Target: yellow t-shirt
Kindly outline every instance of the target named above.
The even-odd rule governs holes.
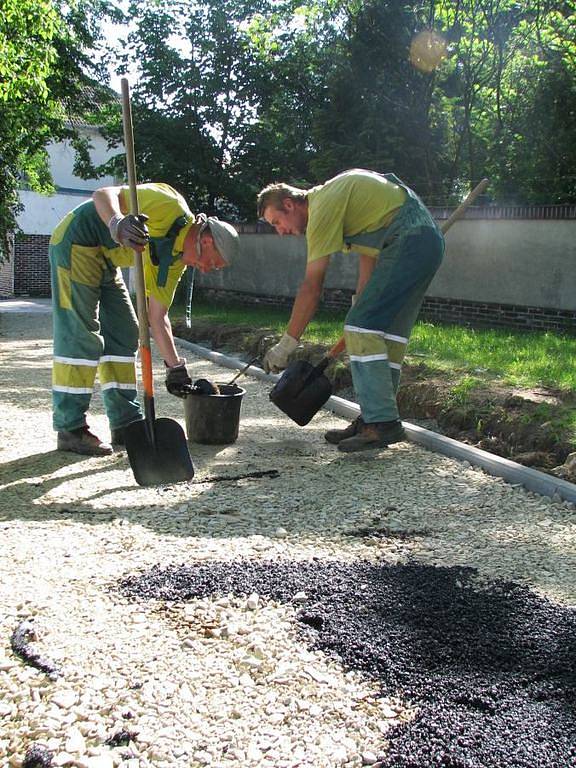
[[[342,250],[350,250],[345,247],[345,238],[356,234],[373,232],[389,224],[406,199],[407,194],[403,188],[372,171],[354,169],[342,173],[323,184],[310,190],[307,195],[308,205],[308,220],[306,233],[308,258],[310,262]],[[376,253],[375,249],[364,249],[360,246],[354,246],[352,250]]]
[[[195,219],[182,195],[166,183],[145,183],[137,185],[137,192],[139,212],[148,216],[147,226],[151,237],[164,237],[177,218],[185,215],[191,224]],[[151,296],[165,307],[170,307],[173,300],[177,285],[186,267],[178,257],[182,254],[184,239],[190,227],[184,227],[176,237],[172,251],[174,261],[169,268],[166,283],[162,288],[157,283],[159,267],[152,264],[148,245],[143,252],[144,275],[147,295]],[[107,255],[118,266],[128,266],[133,264],[133,250],[124,248],[110,250]],[[126,185],[122,189],[121,196],[126,210],[130,209],[129,189]]]

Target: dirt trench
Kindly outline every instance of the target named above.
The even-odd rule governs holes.
[[[474,387],[463,390],[461,384],[467,373],[455,371],[443,371],[431,367],[417,356],[408,355],[403,367],[398,399],[401,414],[404,419],[413,420],[441,434],[526,465],[576,483],[576,439],[565,417],[576,405],[576,397],[570,392],[545,388],[530,389],[507,386],[480,371],[474,374]],[[278,335],[269,329],[226,324],[217,325],[195,320],[190,329],[182,322],[174,323],[174,334],[179,337],[241,358],[263,357],[268,348],[278,340]],[[328,366],[326,373],[333,383],[334,393],[354,400],[350,371],[344,356]],[[304,342],[292,357],[317,363],[329,347]]]

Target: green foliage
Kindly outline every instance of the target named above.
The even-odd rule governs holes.
[[[170,0],[132,0],[128,14],[135,24],[119,57],[121,72],[136,62],[141,73],[132,90],[137,159],[140,179],[162,179],[170,182],[187,197],[194,208],[253,220],[256,194],[265,183],[278,176],[305,182],[309,180],[309,159],[315,150],[311,144],[311,118],[315,105],[322,97],[322,68],[318,60],[318,50],[325,59],[328,51],[318,41],[326,36],[326,18],[333,3],[302,4],[289,0],[211,0],[202,4],[175,3]],[[106,132],[112,142],[121,138],[120,123],[111,119]],[[98,170],[111,171],[112,163]]]
[[[0,248],[5,255],[11,234],[17,230],[16,217],[21,208],[18,198],[18,187],[23,184],[34,191],[45,193],[53,191],[47,160],[46,148],[50,141],[74,137],[75,133],[68,122],[72,116],[84,114],[92,109],[92,96],[85,92],[86,84],[92,82],[87,74],[102,75],[87,51],[94,46],[100,34],[97,21],[106,11],[106,3],[81,0],[69,3],[52,0],[0,0]]]
[[[455,203],[472,184],[487,174],[491,179],[491,195],[506,203],[561,202],[574,200],[574,71],[576,59],[575,0],[547,0],[539,5],[510,0],[425,0],[417,3],[400,0],[342,0],[299,2],[295,0],[212,0],[202,3],[175,3],[170,0],[133,0],[128,13],[137,25],[120,57],[123,66],[138,64],[142,74],[135,88],[137,148],[142,175],[171,181],[196,207],[254,218],[254,196],[265,183],[282,180],[306,186],[317,183],[348,167],[364,167],[395,172],[416,188],[431,205]],[[445,40],[447,56],[429,69],[418,69],[409,55],[416,34],[431,29]]]
[[[457,384],[452,387],[449,394],[449,400],[451,405],[465,405],[469,400],[469,394],[481,386],[482,382],[478,377],[474,377],[469,375],[465,375],[459,380]]]
[[[122,141],[120,109],[112,94],[101,88],[94,91],[94,81],[105,82],[104,65],[115,61],[117,72],[139,71],[132,88],[139,179],[168,181],[185,195],[194,209],[252,221],[256,194],[266,183],[283,180],[305,186],[318,183],[348,167],[363,167],[396,172],[433,205],[454,204],[478,178],[489,176],[491,198],[509,203],[574,202],[576,195],[576,0],[547,0],[537,3],[503,0],[223,0],[130,0],[125,14],[105,0],[0,0],[0,242],[15,226],[19,182],[39,191],[51,190],[45,151],[48,141],[69,138],[77,150],[76,173],[125,175],[123,155],[94,170],[87,141],[75,134],[72,118],[105,125],[111,146]],[[418,68],[410,53],[417,35],[430,29],[445,41],[446,55],[427,68]],[[126,22],[126,37],[102,53],[102,22],[107,19]]]
[[[436,125],[432,119],[434,78],[417,71],[410,62],[409,50],[414,31],[424,23],[421,6],[397,0],[387,3],[373,0],[358,5],[356,12],[349,16],[344,32],[332,54],[334,63],[328,75],[324,103],[316,115],[314,135],[320,150],[312,165],[317,175],[324,178],[350,167],[367,167],[384,172],[392,170],[428,197],[445,195],[440,179],[448,169],[442,150],[444,135],[442,120]]]

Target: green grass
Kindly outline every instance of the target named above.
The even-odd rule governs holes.
[[[464,405],[468,400],[468,395],[483,384],[482,380],[477,377],[466,375],[465,374],[451,390],[450,397],[451,405]]]
[[[533,412],[525,414],[522,418],[523,424],[534,424],[540,426],[546,423],[557,441],[567,439],[572,442],[576,441],[576,410],[565,406],[559,408],[548,403],[540,403]]]
[[[193,307],[193,316],[199,320],[216,324],[226,323],[236,325],[245,325],[254,328],[268,328],[279,334],[284,332],[290,316],[290,308],[252,307],[230,304],[211,304],[194,298]],[[305,339],[310,342],[322,344],[333,344],[341,337],[345,312],[337,312],[319,311],[307,329]],[[171,319],[183,318],[184,314],[183,306],[175,304],[170,313]]]
[[[431,368],[463,374],[462,389],[466,390],[478,384],[478,377],[484,380],[497,378],[507,385],[529,387],[546,386],[576,391],[576,338],[552,332],[529,332],[501,330],[482,330],[421,322],[415,326],[408,350],[408,361],[423,362]],[[289,308],[249,307],[215,304],[194,300],[193,316],[204,321],[268,328],[277,333],[284,332],[290,313]],[[345,311],[324,311],[318,313],[307,330],[304,340],[329,345],[335,343],[341,335]],[[182,307],[174,307],[171,315],[173,319],[183,314]]]
[[[532,387],[541,385],[576,391],[576,338],[552,332],[530,332],[465,328],[457,326],[445,326],[422,322],[417,324],[412,335],[409,352],[423,354],[426,363],[443,368],[450,368],[502,379],[504,383],[519,386]]]

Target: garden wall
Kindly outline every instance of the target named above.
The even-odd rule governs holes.
[[[468,324],[477,327],[507,327],[561,330],[576,334],[576,206],[535,206],[527,208],[470,208],[464,218],[455,224],[446,237],[447,251],[445,260],[429,289],[421,314],[424,319]],[[265,225],[238,225],[241,238],[241,253],[230,268],[218,273],[197,276],[195,291],[215,300],[233,298],[242,302],[290,306],[304,272],[306,261],[304,238],[291,236],[280,238]],[[48,236],[37,229],[15,242],[13,281],[7,272],[1,275],[0,295],[49,296]],[[338,254],[333,257],[327,277],[323,299],[323,306],[338,308],[349,306],[356,279],[355,259]],[[450,214],[449,209],[432,209],[440,223]],[[79,201],[67,199],[68,211]]]
[[[421,315],[432,320],[459,322],[479,327],[511,327],[576,331],[576,218],[543,218],[548,215],[574,215],[570,206],[542,206],[542,218],[477,218],[483,209],[473,209],[467,218],[456,223],[446,236],[447,256],[430,287]],[[241,254],[231,267],[221,272],[197,277],[197,287],[213,298],[233,297],[247,303],[290,304],[305,269],[305,239],[301,237],[280,237],[274,234],[244,233],[241,237]],[[356,279],[355,260],[338,253],[332,260],[325,283],[324,302],[326,306],[349,306]],[[511,209],[496,209],[501,213]],[[446,218],[442,212],[437,219]]]

